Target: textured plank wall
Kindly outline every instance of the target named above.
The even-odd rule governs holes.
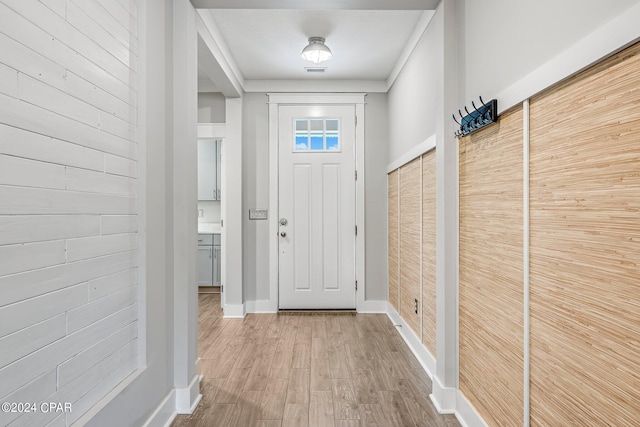
[[[640,418],[640,63],[640,45],[636,45],[532,100],[531,111],[531,424],[537,426],[557,425],[570,426],[637,425]]]
[[[417,336],[421,338],[421,259],[421,186],[422,182],[421,175],[422,169],[420,157],[400,167],[400,182],[399,205],[400,227],[399,237],[400,243],[400,257],[399,261],[400,275],[400,314]],[[417,304],[418,311],[414,310]]]
[[[422,195],[422,257],[422,320],[423,326],[422,331],[423,335],[422,340],[426,348],[435,356],[436,352],[436,152],[433,150],[423,156],[422,175],[423,188]]]
[[[522,109],[518,108],[501,116],[499,122],[460,140],[459,174],[460,180],[459,318],[460,390],[474,406],[489,425],[514,426],[522,424],[523,413],[523,194]]]
[[[388,174],[388,272],[389,294],[389,302],[399,313],[399,288],[398,284],[399,276],[399,245],[398,237],[399,235],[399,215],[398,211],[399,171],[396,170]]]
[[[137,367],[137,185],[137,11],[134,1],[32,1],[0,0],[0,215],[0,402],[71,402],[73,412],[0,413],[0,425],[45,425],[53,420],[55,425],[71,424]]]

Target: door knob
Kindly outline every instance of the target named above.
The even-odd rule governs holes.
[[[280,232],[280,236],[284,238],[285,236],[286,238],[286,232],[282,231],[284,232]]]
[[[281,218],[279,221],[280,225],[283,226],[287,226],[288,222],[286,218]]]

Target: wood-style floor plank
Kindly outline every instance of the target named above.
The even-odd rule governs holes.
[[[237,418],[238,412],[238,408],[236,404],[214,404],[209,412],[205,420],[207,426],[211,426],[215,425],[221,427],[230,427],[232,422]],[[181,418],[180,416],[175,419]]]
[[[306,343],[304,344],[299,343],[294,345],[294,350],[292,368],[295,369],[309,369],[311,360],[311,345]]]
[[[282,427],[308,427],[309,423],[309,404],[286,404],[285,407],[284,414],[282,422]]]
[[[359,419],[358,407],[352,382],[350,379],[332,379],[335,419]]]
[[[234,424],[241,426],[251,426],[256,425],[258,420],[262,418],[261,399],[262,401],[263,392],[257,391],[243,391],[240,395],[238,401],[238,417]]]
[[[373,314],[315,313],[251,314],[242,319],[223,319],[218,294],[200,294],[199,370],[204,376],[201,386],[202,399],[193,414],[177,416],[171,427],[379,427],[402,426],[458,427],[458,423],[453,415],[440,416],[430,402],[431,381],[386,316]]]
[[[289,379],[286,402],[286,403],[309,404],[310,373],[310,369],[292,369],[291,374]]]
[[[287,393],[288,379],[270,379],[266,386],[261,405],[263,412],[262,418],[266,420],[277,419],[281,420],[283,416]]]
[[[309,410],[309,427],[334,427],[334,415],[333,396],[331,391],[316,391],[315,392],[311,392]]]

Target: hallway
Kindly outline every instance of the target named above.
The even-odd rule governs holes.
[[[350,426],[460,426],[454,415],[438,415],[428,396],[431,382],[387,317],[375,314],[251,314],[242,319],[223,319],[218,295],[202,293],[199,297],[200,328],[199,339],[200,371],[204,376],[201,387],[202,399],[193,415],[177,416],[171,427],[238,426],[284,427],[323,426],[345,427]]]

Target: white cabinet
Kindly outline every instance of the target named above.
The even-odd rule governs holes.
[[[198,263],[197,267],[198,275],[198,286],[214,286],[213,279],[213,246],[198,246]]]
[[[198,139],[198,200],[220,200],[221,196],[220,183],[221,185],[221,140],[217,139]]]
[[[197,267],[198,273],[198,286],[221,286],[221,241],[220,234],[198,234],[198,263]]]

